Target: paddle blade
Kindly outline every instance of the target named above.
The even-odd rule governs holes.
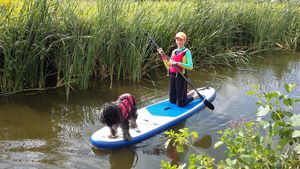
[[[190,82],[186,79],[191,86],[196,92],[201,100],[203,100],[205,105],[209,108],[209,109],[214,110],[214,106],[205,98],[192,86]]]
[[[214,110],[214,105],[209,102],[208,100],[204,99],[204,103],[209,109]]]

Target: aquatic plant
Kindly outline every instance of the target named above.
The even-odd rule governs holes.
[[[28,0],[6,0],[0,2],[0,89],[1,95],[11,94],[24,91],[37,90],[65,86],[67,96],[71,88],[87,89],[92,80],[110,78],[111,86],[114,79],[128,79],[132,81],[139,81],[153,70],[160,66],[161,62],[156,51],[149,43],[144,35],[145,31],[149,33],[155,38],[168,54],[175,48],[174,34],[179,31],[185,31],[189,38],[187,45],[191,50],[196,68],[214,68],[218,66],[247,63],[252,55],[262,51],[281,49],[295,51],[299,49],[300,23],[299,3],[284,3],[264,1],[217,1],[213,0],[197,1],[152,1],[116,0],[91,0],[87,1],[79,0],[42,0],[38,1]]]

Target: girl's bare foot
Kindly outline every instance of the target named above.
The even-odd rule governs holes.
[[[193,91],[188,92],[187,96],[189,97],[193,97],[195,99],[199,98],[199,96],[195,90],[191,90]]]
[[[196,92],[193,90],[187,93],[188,98],[189,97],[193,97]]]
[[[196,91],[195,93],[194,91],[194,95],[192,97],[195,99],[199,98],[199,96]]]

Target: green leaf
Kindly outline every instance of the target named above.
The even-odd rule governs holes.
[[[286,126],[282,128],[280,132],[280,137],[283,138],[290,138],[291,139],[292,134],[293,130],[289,127]]]
[[[273,122],[272,130],[273,128],[273,133],[274,135],[278,135],[279,133],[278,126],[279,126],[277,122],[275,122],[274,124]]]
[[[284,148],[289,141],[289,140],[290,139],[284,138],[280,140],[277,146],[278,149],[281,150]]]
[[[290,119],[292,126],[300,126],[300,115],[293,115]]]
[[[169,131],[165,131],[164,134],[166,135],[170,135],[170,132]]]
[[[249,165],[250,164],[252,163],[253,159],[250,155],[241,155],[240,158],[241,160],[245,162],[245,163]]]
[[[300,155],[300,146],[299,143],[296,147],[295,145],[295,149],[294,149],[298,155],[299,153]]]
[[[190,133],[194,139],[198,138],[199,137],[197,132],[193,131]]]
[[[281,94],[278,98],[280,99],[278,100],[281,100],[285,98],[285,95]]]
[[[292,136],[293,138],[300,137],[300,130],[295,130],[294,132],[293,130]]]
[[[283,112],[284,114],[285,115],[289,117],[293,116],[293,113],[285,111]]]
[[[176,148],[177,152],[184,152],[184,148],[183,145],[177,145]]]
[[[217,132],[219,135],[223,134],[222,130],[220,130]]]
[[[296,86],[296,84],[285,84],[285,88],[288,93],[290,93]]]
[[[284,116],[284,114],[280,111],[282,110],[278,110],[276,113],[275,111],[271,113],[271,118],[275,121],[281,121],[281,120]]]
[[[225,143],[221,141],[219,141],[214,144],[214,149],[216,149]]]
[[[253,95],[257,94],[257,92],[253,91],[249,91],[245,94],[249,95]]]
[[[256,104],[258,105],[262,105],[262,101],[257,101]]]
[[[249,128],[255,126],[256,123],[252,121],[251,121],[249,122],[248,122],[244,125],[247,125],[245,126]]]
[[[260,85],[258,84],[254,85],[252,85],[252,88],[258,90],[260,89]]]
[[[188,137],[189,133],[188,135],[188,128],[182,128],[184,129],[179,129],[179,130],[182,134],[184,137]]]
[[[300,98],[296,99],[293,101],[297,102],[300,102]]]
[[[261,144],[263,141],[263,137],[261,136],[257,136],[259,135],[255,136],[255,138],[254,139],[257,144]]]
[[[257,116],[261,116],[260,117],[264,116],[268,114],[270,109],[269,108],[268,106],[260,106],[257,110]]]
[[[281,94],[278,92],[272,92],[270,93],[265,93],[265,96],[269,99],[271,99]]]
[[[292,106],[294,103],[294,99],[290,98],[285,98],[283,101],[283,103],[287,106]]]

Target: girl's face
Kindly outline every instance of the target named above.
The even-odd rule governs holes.
[[[176,43],[178,47],[179,48],[184,47],[185,42],[186,40],[180,38],[176,38]]]

